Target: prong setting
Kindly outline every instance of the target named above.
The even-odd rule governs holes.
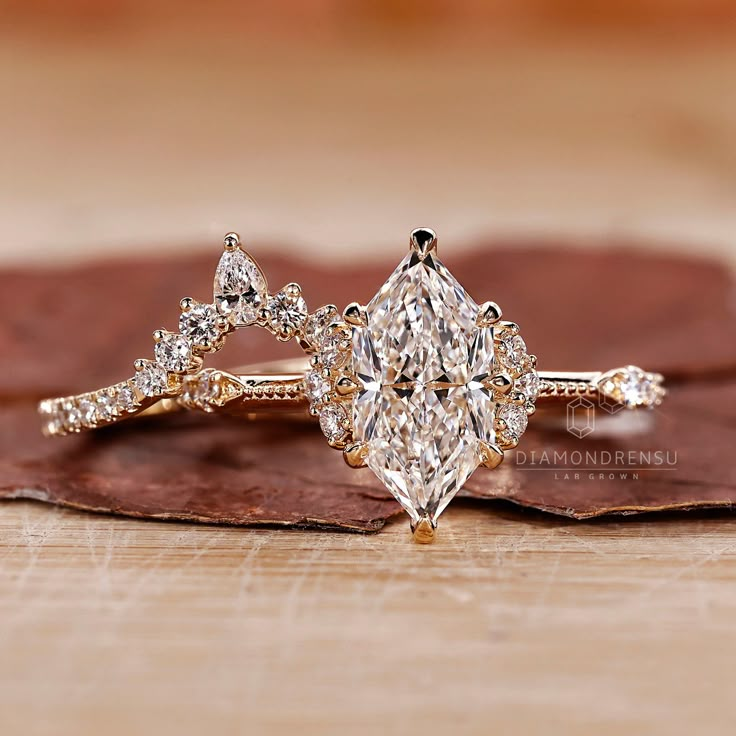
[[[436,523],[432,521],[428,515],[424,515],[419,520],[410,522],[413,540],[416,544],[430,544],[435,541],[436,533]]]
[[[343,317],[344,321],[353,326],[367,326],[367,315],[366,308],[362,305],[356,302],[352,302],[343,310]]]
[[[494,301],[487,301],[480,305],[477,321],[478,327],[486,327],[491,326],[496,323],[501,319],[502,313],[501,309]]]
[[[418,228],[412,231],[410,238],[410,248],[422,260],[428,256],[432,251],[436,251],[437,247],[437,237],[435,232],[429,228]]]

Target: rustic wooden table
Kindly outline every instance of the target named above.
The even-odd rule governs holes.
[[[0,503],[0,736],[156,734],[364,733],[595,734],[730,734],[735,721],[736,517],[709,515],[653,517],[585,523],[458,501],[443,517],[438,545],[414,547],[402,517],[376,536],[258,530],[135,521],[68,511],[28,502]],[[283,49],[213,39],[209,46],[126,32],[65,48],[42,37],[5,43],[0,50],[0,79],[12,97],[0,119],[6,167],[0,177],[0,262],[66,260],[161,245],[171,254],[237,227],[253,241],[298,242],[309,257],[383,257],[402,244],[412,225],[431,224],[454,246],[485,232],[632,233],[701,247],[733,262],[734,45],[613,44],[503,46],[483,39],[478,49],[428,50],[422,33],[416,54],[353,50]],[[375,254],[357,249],[375,241]]]
[[[0,504],[0,734],[262,733],[363,733],[730,734],[736,709],[733,705],[736,519],[711,515],[580,523],[520,512],[509,506],[483,507],[458,501],[444,517],[440,543],[427,548],[412,545],[403,518],[376,535],[254,530],[134,521],[54,509],[29,502]]]

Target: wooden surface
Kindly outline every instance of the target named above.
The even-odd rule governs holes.
[[[584,523],[519,513],[500,504],[493,513],[461,501],[444,515],[441,543],[430,548],[412,545],[402,518],[378,535],[247,530],[105,518],[22,502],[0,505],[0,734],[258,734],[262,733],[341,734],[447,733],[510,734],[728,734],[736,714],[733,698],[736,547],[736,518],[711,516]]]

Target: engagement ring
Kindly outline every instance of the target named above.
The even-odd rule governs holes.
[[[340,313],[333,304],[309,312],[299,284],[291,283],[270,294],[265,276],[234,232],[227,235],[215,276],[213,300],[204,304],[187,297],[181,301],[178,331],[156,330],[152,358],[135,360],[133,377],[112,386],[79,395],[45,400],[39,406],[47,436],[57,436],[105,426],[133,416],[187,409],[248,415],[274,410],[305,411],[317,419],[329,445],[340,450],[351,468],[369,467],[408,513],[416,542],[432,542],[439,516],[479,465],[493,470],[519,442],[538,403],[585,397],[632,409],[659,406],[665,394],[661,376],[633,366],[582,373],[539,371],[536,357],[528,353],[518,325],[504,319],[496,302],[476,303],[437,257],[437,239],[432,229],[413,230],[408,253],[366,306],[352,302]],[[220,349],[231,331],[249,326],[265,328],[281,341],[296,339],[308,358],[226,372],[204,367],[205,356]]]

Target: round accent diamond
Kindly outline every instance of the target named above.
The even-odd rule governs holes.
[[[516,385],[519,391],[526,397],[527,401],[535,401],[539,394],[540,388],[540,381],[538,375],[535,371],[531,371],[521,376],[516,382]]]
[[[327,368],[333,368],[344,364],[347,360],[349,356],[350,338],[342,329],[337,329],[324,335],[321,346],[320,353],[320,359],[323,365]]]
[[[106,394],[100,394],[96,399],[95,404],[98,421],[108,421],[113,418],[114,410],[114,404],[112,398]]]
[[[513,370],[519,371],[526,355],[526,346],[524,341],[520,335],[516,335],[503,339],[501,342],[505,350],[500,351],[500,359],[502,363]]]
[[[88,399],[83,399],[79,402],[78,406],[82,423],[86,426],[91,426],[95,424],[97,416],[97,409],[95,403]]]
[[[220,337],[221,331],[218,324],[220,316],[214,306],[207,304],[197,304],[183,312],[180,317],[179,326],[181,334],[188,338],[194,345],[206,349],[211,347]]]
[[[305,381],[306,385],[306,392],[311,404],[317,402],[330,390],[330,384],[328,380],[324,378],[319,370],[314,370],[307,374]]]
[[[323,433],[330,443],[337,443],[345,439],[347,432],[344,426],[347,418],[345,413],[341,406],[337,404],[328,404],[320,413],[320,427]]]
[[[140,393],[147,397],[151,397],[159,395],[166,391],[168,383],[166,371],[155,363],[146,360],[141,370],[137,372],[133,379],[136,387]]]
[[[137,403],[133,389],[129,386],[125,385],[119,389],[116,399],[116,408],[121,412],[132,412],[136,407]]]
[[[71,403],[66,404],[64,408],[65,413],[64,422],[65,428],[70,431],[75,431],[80,429],[82,424],[82,415],[79,409],[75,404],[70,402]]]
[[[301,329],[307,319],[307,304],[301,295],[293,296],[281,291],[269,299],[268,310],[270,317],[269,324],[276,333],[283,336],[290,336]]]
[[[524,407],[512,404],[509,404],[502,407],[498,413],[498,418],[504,421],[506,425],[504,433],[508,439],[517,439],[523,434],[527,427],[528,421],[528,417]]]
[[[310,349],[315,350],[319,347],[324,331],[330,324],[338,319],[337,308],[333,305],[325,305],[309,316],[304,327],[304,338]]]
[[[168,371],[175,372],[184,372],[189,368],[192,357],[192,349],[191,344],[187,338],[181,335],[173,333],[168,333],[155,345],[154,352],[157,363]]]

